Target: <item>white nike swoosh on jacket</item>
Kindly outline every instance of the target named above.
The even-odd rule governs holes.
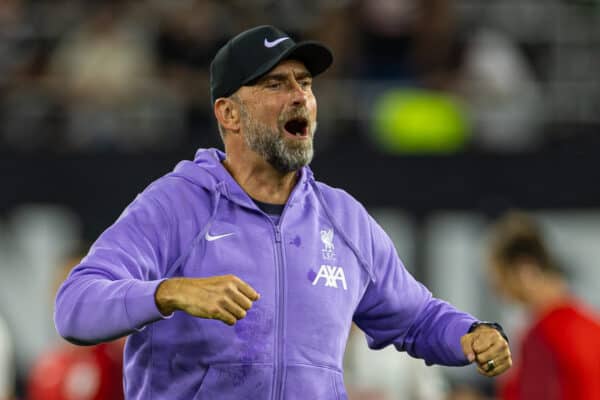
[[[213,241],[229,236],[233,235],[235,233],[229,233],[218,235],[213,236],[211,235],[207,232],[205,236],[205,239],[208,241]]]

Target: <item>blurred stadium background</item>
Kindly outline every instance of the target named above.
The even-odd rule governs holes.
[[[522,208],[540,216],[556,251],[571,275],[575,292],[599,308],[600,210],[600,0],[244,0],[216,1],[188,0],[89,1],[77,0],[0,0],[0,312],[13,344],[7,348],[13,359],[0,368],[10,371],[7,386],[13,387],[18,398],[27,399],[27,376],[42,352],[59,342],[52,324],[53,292],[65,258],[94,239],[148,183],[170,170],[178,160],[193,157],[196,147],[221,146],[211,110],[208,89],[208,67],[214,53],[232,35],[256,24],[271,23],[301,38],[325,41],[335,52],[335,66],[314,83],[320,111],[313,170],[319,179],[347,190],[366,205],[390,233],[409,269],[429,286],[435,294],[480,317],[502,321],[511,335],[517,335],[522,317],[511,305],[500,302],[487,285],[482,255],[489,219],[510,208]],[[439,369],[447,388],[468,386],[493,399],[491,382],[478,379],[473,369]],[[407,399],[435,399],[417,394]]]

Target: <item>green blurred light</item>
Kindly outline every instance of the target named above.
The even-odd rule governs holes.
[[[444,93],[414,89],[393,89],[384,93],[375,103],[373,110],[373,132],[382,150],[389,153],[411,153],[415,154],[424,153],[453,153],[463,150],[468,139],[470,128],[464,109],[456,99]]]

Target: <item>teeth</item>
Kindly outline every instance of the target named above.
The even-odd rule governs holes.
[[[297,136],[304,136],[305,129],[306,125],[306,121],[299,119],[291,119],[286,125],[286,129],[289,133],[294,135]]]

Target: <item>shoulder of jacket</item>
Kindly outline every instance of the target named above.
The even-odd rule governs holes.
[[[157,179],[148,186],[144,191],[156,194],[161,193],[180,195],[183,192],[192,191],[196,193],[200,192],[206,194],[206,196],[210,196],[210,192],[207,188],[200,185],[192,179],[176,172],[171,172]]]
[[[330,201],[335,202],[335,206],[344,205],[351,207],[356,207],[360,208],[364,210],[364,206],[354,197],[349,193],[343,189],[331,186],[325,183],[316,180],[316,184],[317,184],[326,201]]]
[[[170,173],[157,179],[147,186],[136,198],[131,204],[136,203],[141,206],[153,204],[161,209],[163,213],[167,215],[178,214],[177,210],[187,209],[204,204],[208,204],[211,194],[207,189],[193,183],[183,177]]]
[[[364,206],[359,201],[346,191],[342,189],[333,187],[317,181],[317,184],[322,194],[324,200],[327,204],[329,209],[335,216],[337,221],[344,226],[352,226],[356,224],[364,228],[371,225],[372,218]]]

